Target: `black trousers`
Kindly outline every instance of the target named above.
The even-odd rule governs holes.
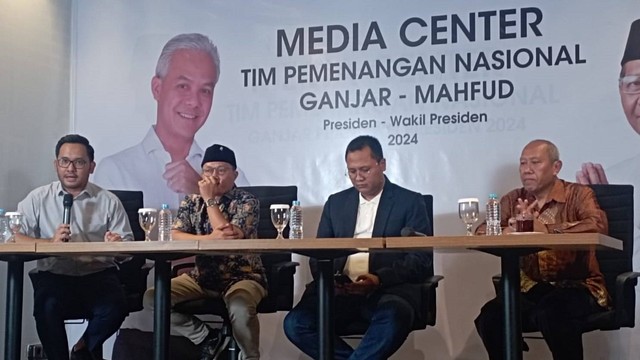
[[[70,276],[53,274],[49,272],[38,272],[30,274],[34,289],[34,315],[38,334],[44,350],[49,360],[69,360],[68,342],[64,323],[64,319],[88,319],[88,325],[82,337],[91,352],[99,352],[104,342],[118,330],[128,313],[124,292],[114,268],[83,276]]]
[[[554,360],[583,360],[583,353],[582,334],[578,326],[578,319],[603,310],[597,303],[591,294],[584,288],[556,288],[548,284],[538,284],[528,292],[521,294],[522,329],[527,332],[540,331],[551,351]],[[503,306],[501,300],[493,299],[484,305],[479,316],[475,320],[476,328],[482,340],[491,360],[500,360],[504,359],[503,320]]]

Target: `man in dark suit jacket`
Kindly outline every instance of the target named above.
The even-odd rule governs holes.
[[[420,320],[418,310],[421,306],[420,284],[431,274],[432,256],[430,252],[415,252],[360,253],[334,260],[334,269],[346,281],[335,284],[335,327],[341,328],[354,321],[363,320],[371,324],[358,347],[354,349],[336,335],[334,359],[386,359],[396,352],[406,339],[414,323]],[[345,156],[349,176],[353,187],[330,196],[324,207],[317,234],[317,238],[382,237],[400,236],[402,228],[409,227],[426,234],[431,228],[422,196],[392,183],[385,177],[386,164],[379,141],[371,136],[360,136],[351,141],[347,148]],[[314,359],[318,359],[317,298],[317,286],[308,286],[301,300],[285,318],[284,327],[287,337],[300,349]],[[315,264],[311,261],[312,271]]]

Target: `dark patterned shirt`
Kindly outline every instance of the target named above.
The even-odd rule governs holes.
[[[196,266],[190,274],[202,288],[223,293],[227,291],[230,286],[241,280],[254,280],[267,289],[265,272],[259,255],[197,255],[196,260]],[[220,210],[229,223],[242,229],[246,238],[256,238],[259,219],[259,201],[254,195],[234,187],[221,198]],[[194,194],[186,197],[181,203],[172,228],[187,233],[198,235],[205,235],[210,234],[212,230],[207,213],[207,205],[200,195]]]

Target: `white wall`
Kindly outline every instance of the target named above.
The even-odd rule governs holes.
[[[71,0],[0,0],[0,170],[0,207],[14,211],[17,204],[29,191],[54,179],[56,175],[52,164],[55,142],[70,129],[70,90]],[[25,360],[26,344],[39,343],[32,315],[32,287],[25,274],[25,288],[24,293],[22,347]],[[0,352],[4,353],[5,288],[3,284],[0,289],[0,325],[2,329]],[[6,263],[0,263],[0,285],[6,278]],[[25,273],[34,266],[28,263]]]

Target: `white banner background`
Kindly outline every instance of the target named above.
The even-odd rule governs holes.
[[[584,161],[600,162],[606,168],[638,153],[639,136],[626,124],[616,84],[630,23],[640,16],[637,1],[600,2],[590,1],[537,2],[533,1],[495,1],[480,4],[466,1],[431,2],[415,1],[242,1],[79,1],[75,3],[73,89],[75,129],[93,142],[99,169],[100,159],[140,142],[155,120],[156,105],[149,87],[161,48],[174,34],[196,32],[207,34],[220,49],[221,71],[209,120],[195,137],[202,148],[220,142],[235,150],[238,162],[252,185],[297,185],[305,213],[305,233],[314,235],[321,207],[328,195],[351,185],[344,175],[344,149],[349,140],[360,134],[371,134],[381,140],[387,161],[387,175],[392,181],[419,192],[434,194],[435,234],[463,234],[463,226],[457,217],[456,199],[473,196],[484,200],[489,192],[504,193],[520,185],[516,165],[522,147],[533,138],[547,138],[558,145],[564,165],[560,176],[571,181]],[[472,323],[482,304],[494,296],[489,277],[499,271],[498,260],[488,255],[474,253],[456,254],[435,254],[436,272],[446,277],[438,291],[438,317],[436,327],[413,334],[395,358],[481,359],[486,357]],[[374,63],[376,59],[423,58],[445,55],[446,71],[424,75],[310,83],[283,82],[284,67],[341,62]],[[431,16],[447,15],[438,25],[450,27],[451,14],[457,14],[467,25],[470,13],[516,9],[516,14],[531,6],[539,9],[543,17],[538,26],[542,36],[535,36],[529,27],[527,38],[499,39],[498,16],[491,17],[491,40],[484,40],[480,18],[476,22],[477,40],[470,43],[463,35],[453,44],[448,30],[437,35],[448,43],[431,45]],[[585,63],[549,66],[454,72],[454,54],[485,52],[488,58],[494,51],[553,47],[555,55],[564,44],[574,63],[579,58]],[[358,23],[360,47],[353,52],[353,38],[343,52],[308,55],[277,56],[277,30],[284,29],[290,42],[296,29],[316,26],[341,25],[350,29]],[[428,103],[414,102],[415,87],[491,80],[507,80],[514,84],[513,94],[505,99]],[[300,104],[301,94],[374,89],[385,87],[391,89],[390,105],[332,109],[304,110]],[[633,359],[629,329],[620,332],[585,334],[588,359]],[[263,354],[266,359],[298,358],[298,353],[281,332],[281,315],[263,316]],[[390,116],[447,115],[466,112],[487,114],[487,123],[410,126],[391,126]],[[244,86],[241,69],[276,69],[276,84],[264,86]],[[411,48],[400,41],[401,23],[414,16],[424,19],[429,25],[426,29],[410,26],[409,35],[413,40],[423,32],[429,36],[424,44]],[[350,119],[377,119],[375,129],[330,130],[323,127],[325,120],[342,121]],[[361,45],[370,23],[376,22],[388,48],[371,45],[364,51]],[[550,357],[542,342],[534,342],[532,357]],[[389,140],[405,134],[418,143],[392,145]],[[520,33],[520,16],[508,15],[517,22],[506,30]],[[308,279],[306,265],[301,267],[300,289]],[[127,321],[135,327],[147,314],[142,313]],[[317,33],[325,39],[316,47],[326,49],[326,32]],[[146,201],[152,201],[153,194],[145,194]]]

